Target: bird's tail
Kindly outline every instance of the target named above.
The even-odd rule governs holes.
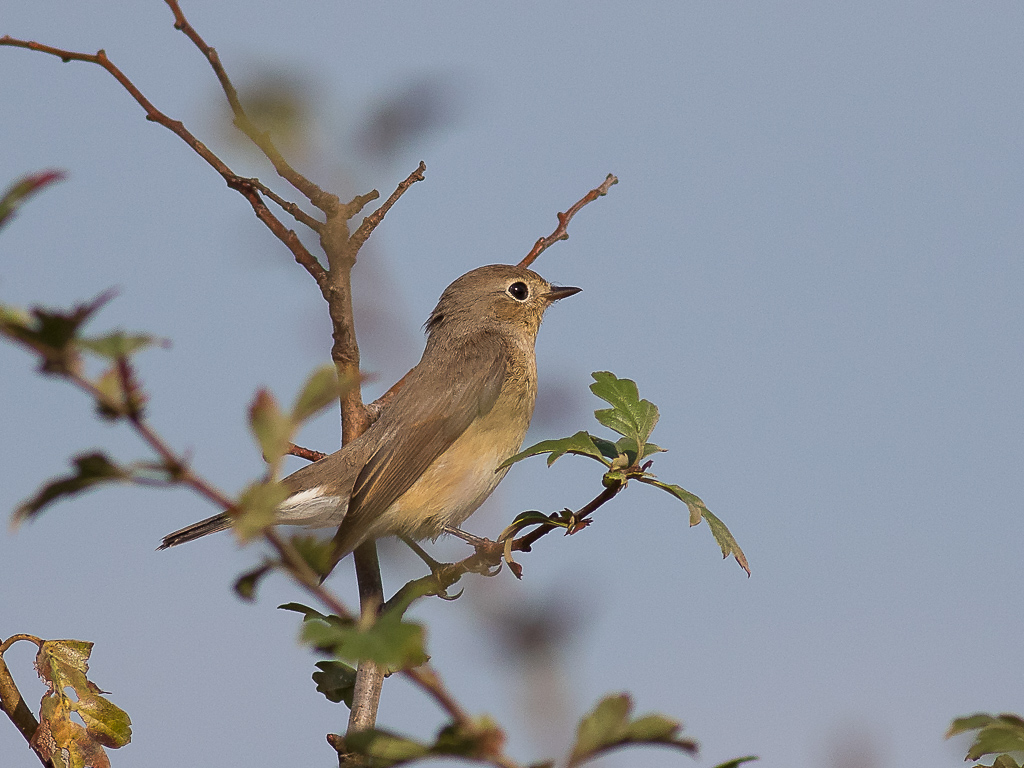
[[[158,551],[194,540],[203,536],[231,528],[231,517],[226,513],[221,513],[164,536]]]

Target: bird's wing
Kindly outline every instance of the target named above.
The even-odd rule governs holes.
[[[429,366],[400,390],[381,418],[389,423],[375,425],[382,433],[376,450],[370,455],[355,482],[347,513],[336,540],[347,536],[387,510],[470,425],[475,419],[489,412],[497,400],[507,370],[507,353],[501,343],[492,337],[476,335],[447,354],[442,374],[436,366]]]

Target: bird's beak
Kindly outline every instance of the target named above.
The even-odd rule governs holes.
[[[550,303],[573,295],[583,290],[577,287],[565,286],[552,286],[550,291],[544,294],[544,298]]]

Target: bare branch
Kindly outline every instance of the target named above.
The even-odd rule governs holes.
[[[365,218],[351,238],[350,242],[354,253],[360,248],[397,200],[415,183],[424,179],[424,175],[426,168],[425,163],[421,161],[416,169],[403,181],[399,185],[389,198],[372,214]]]
[[[269,209],[249,180],[237,175],[201,141],[185,128],[182,122],[171,118],[156,108],[124,73],[110,60],[102,49],[95,54],[89,54],[64,50],[32,41],[21,40],[5,35],[0,38],[0,45],[19,47],[55,56],[65,62],[81,61],[98,65],[111,74],[145,111],[147,119],[163,126],[177,135],[224,178],[228,186],[242,193],[249,202],[257,216],[293,254],[296,261],[306,269],[322,288],[326,280],[326,270],[301,242],[294,231],[288,229]]]
[[[567,226],[576,213],[586,205],[601,196],[606,195],[612,185],[618,183],[618,179],[610,173],[601,185],[589,192],[570,208],[566,212],[557,214],[559,224],[551,235],[539,239],[524,259],[519,262],[518,267],[529,267],[543,251],[558,241],[568,239]]]
[[[302,458],[312,462],[318,461],[329,455],[318,451],[302,447],[292,443],[286,452],[288,454]]]

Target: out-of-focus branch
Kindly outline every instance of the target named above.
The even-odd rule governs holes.
[[[326,192],[297,171],[288,163],[274,144],[268,133],[259,129],[251,120],[242,105],[237,91],[223,66],[215,49],[206,43],[181,11],[178,0],[164,0],[174,15],[176,29],[184,33],[202,53],[209,63],[221,85],[234,116],[235,125],[256,145],[271,162],[278,174],[305,196],[318,208],[328,214],[337,210],[341,205],[337,196]]]
[[[542,252],[559,240],[568,239],[567,226],[575,214],[587,204],[602,196],[606,195],[612,185],[618,183],[618,178],[609,173],[604,182],[596,188],[589,192],[565,212],[557,214],[559,224],[551,235],[539,239],[524,259],[519,262],[518,267],[529,267],[538,257]]]

